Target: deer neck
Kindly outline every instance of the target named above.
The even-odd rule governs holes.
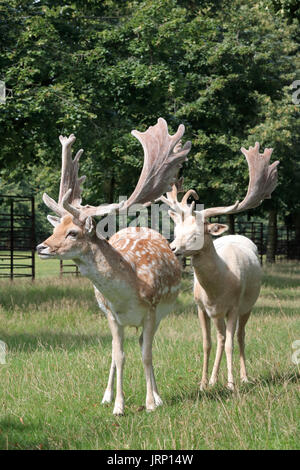
[[[210,300],[213,301],[224,291],[224,285],[226,274],[228,270],[226,264],[218,254],[213,243],[212,237],[210,236],[205,240],[203,249],[193,256],[192,261],[193,266],[196,278]]]
[[[87,251],[78,259],[73,261],[78,265],[81,274],[89,278],[95,286],[109,301],[113,301],[121,290],[132,294],[132,291],[136,291],[136,276],[134,271],[127,261],[123,257],[108,241],[95,237],[89,242]]]

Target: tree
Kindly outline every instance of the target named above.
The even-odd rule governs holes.
[[[247,167],[238,149],[257,139],[265,146],[276,146],[276,157],[289,150],[291,156],[285,170],[290,185],[296,175],[288,169],[297,156],[297,142],[291,146],[288,132],[275,133],[279,122],[278,113],[287,105],[285,88],[296,78],[297,62],[296,26],[270,10],[268,0],[254,2],[155,0],[117,2],[113,0],[64,3],[60,1],[11,0],[5,11],[5,22],[0,23],[1,37],[5,38],[0,47],[1,77],[13,91],[15,97],[0,108],[0,125],[2,181],[9,181],[10,171],[16,180],[28,179],[28,191],[37,192],[40,211],[41,193],[45,190],[55,197],[58,191],[60,164],[58,134],[76,133],[78,148],[83,147],[86,153],[82,158],[82,173],[88,174],[84,194],[85,202],[93,204],[103,201],[112,201],[132,190],[143,162],[139,143],[129,134],[133,127],[143,131],[161,115],[167,120],[173,132],[181,121],[186,125],[186,137],[192,140],[193,146],[188,163],[183,170],[186,188],[193,187],[198,190],[202,202],[207,205],[223,203],[230,204],[234,199],[243,197],[247,184]],[[295,202],[282,178],[277,194],[282,213]],[[289,125],[297,132],[291,120]]]
[[[272,0],[271,2],[273,7],[275,11],[281,13],[291,21],[294,19],[300,20],[300,6],[298,0]]]
[[[265,146],[273,146],[276,158],[280,160],[279,173],[279,181],[277,189],[273,193],[272,198],[265,206],[268,212],[269,230],[267,248],[267,262],[275,262],[276,244],[276,239],[278,215],[284,216],[282,218],[292,220],[295,226],[298,227],[300,223],[300,203],[299,199],[300,185],[300,163],[299,159],[300,137],[299,133],[300,119],[300,112],[299,107],[292,102],[291,91],[289,87],[284,88],[284,95],[281,101],[277,102],[273,102],[268,98],[264,96],[264,102],[263,111],[260,116],[260,124],[251,130],[251,139],[256,140],[260,137]],[[297,238],[300,243],[300,235],[297,230]]]

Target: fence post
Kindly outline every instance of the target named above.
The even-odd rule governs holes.
[[[260,255],[261,265],[263,265],[263,239],[264,241],[263,234],[263,224],[261,221],[260,226]]]
[[[14,214],[13,201],[11,198],[10,203],[10,279],[13,280],[13,269],[14,265],[13,262],[14,242]]]
[[[5,252],[0,256],[3,257],[4,263],[0,263],[0,278],[9,278],[13,280],[20,277],[31,277],[33,280],[35,276],[35,227],[34,196],[22,196],[0,195],[4,209],[1,208],[0,219],[0,253]],[[23,201],[26,201],[26,204],[30,203],[30,208],[26,207],[25,214],[19,204]],[[17,271],[23,269],[30,269],[29,273]],[[26,260],[30,259],[30,264],[26,264]]]
[[[31,199],[31,245],[32,251],[31,249],[32,255],[32,281],[34,281],[35,277],[35,247],[36,243],[35,236],[35,211],[34,196],[32,196]]]

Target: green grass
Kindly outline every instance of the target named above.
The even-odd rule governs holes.
[[[95,301],[92,286],[86,279],[67,277],[60,281],[57,277],[43,277],[49,270],[50,263],[44,262],[45,270],[37,281],[21,280],[0,282],[0,337],[8,346],[7,363],[0,366],[0,449],[294,449],[299,448],[299,367],[291,362],[292,342],[300,338],[300,264],[277,265],[265,271],[262,293],[247,326],[246,345],[249,375],[253,382],[246,386],[239,385],[238,352],[235,348],[235,371],[237,390],[234,394],[226,390],[225,357],[221,365],[220,383],[215,388],[204,393],[199,392],[202,362],[201,334],[191,293],[191,278],[184,279],[183,288],[174,313],[162,321],[154,343],[154,362],[158,383],[164,406],[149,414],[142,408],[145,400],[145,383],[138,342],[138,335],[134,329],[127,329],[125,346],[126,356],[124,387],[126,398],[125,417],[112,416],[112,406],[100,404],[106,384],[110,364],[111,338],[106,319],[100,314]],[[215,332],[213,331],[214,344],[213,355],[215,351]]]

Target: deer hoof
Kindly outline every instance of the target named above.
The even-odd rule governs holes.
[[[115,404],[113,412],[113,414],[117,416],[121,416],[124,415],[124,406],[119,404]]]
[[[104,404],[108,404],[112,402],[113,400],[113,394],[109,391],[108,390],[106,391],[105,392],[101,403]]]
[[[217,379],[211,379],[209,382],[209,387],[211,388],[215,386],[217,382]]]
[[[208,383],[206,382],[201,382],[200,387],[200,391],[203,391],[207,390],[208,386]]]
[[[155,404],[156,408],[157,406],[161,406],[163,405],[163,401],[162,400],[158,394],[154,392],[154,394],[153,392]]]
[[[226,388],[231,391],[235,391],[235,387],[234,383],[230,382],[229,383],[228,381],[227,386]]]
[[[156,407],[155,403],[151,404],[146,404],[146,410],[147,412],[151,412],[155,411]]]
[[[246,377],[241,377],[241,383],[247,384],[251,383],[249,379]]]

